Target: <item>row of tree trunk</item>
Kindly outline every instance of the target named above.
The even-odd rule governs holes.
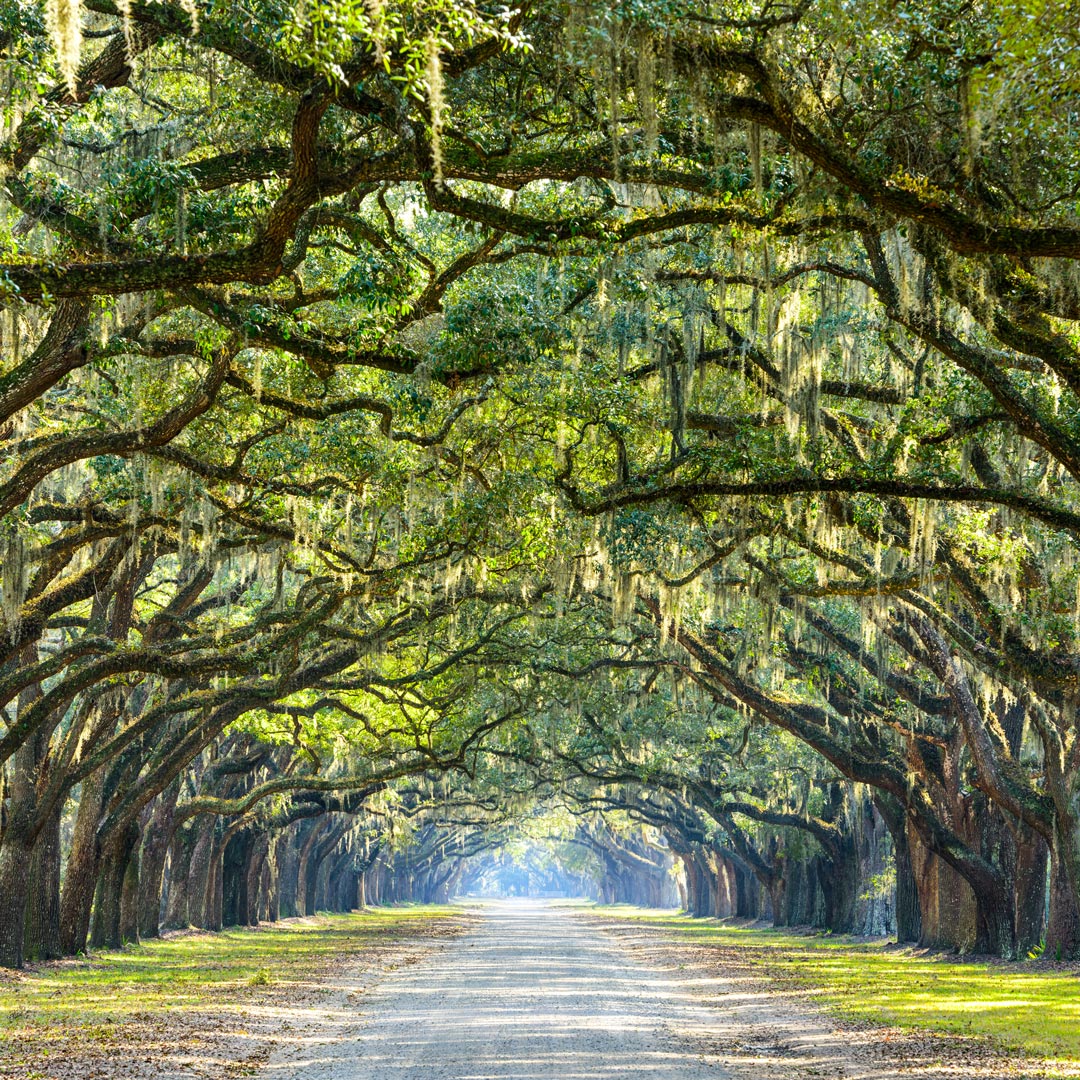
[[[865,935],[895,935],[898,940],[959,952],[984,951],[990,920],[1008,923],[1022,957],[1045,941],[1076,940],[1076,910],[1067,878],[1042,837],[975,792],[958,805],[952,824],[975,850],[995,865],[1013,886],[1003,905],[977,893],[959,873],[927,848],[909,819],[888,802],[849,785],[842,809],[829,824],[837,827],[826,843],[813,842],[797,828],[749,830],[730,821],[722,842],[707,837],[699,818],[672,815],[664,834],[683,864],[679,883],[681,907],[694,916],[764,920],[778,926],[810,925],[834,932]]]
[[[419,831],[408,845],[392,852],[350,812],[310,812],[277,828],[203,815],[180,820],[177,810],[178,783],[163,791],[137,820],[95,847],[102,792],[85,783],[63,867],[59,813],[17,859],[11,836],[6,834],[0,877],[16,875],[26,903],[21,950],[31,960],[49,959],[157,936],[161,929],[194,926],[211,930],[374,904],[445,902],[476,879],[476,855],[492,842],[481,835],[449,849],[444,834],[434,827]],[[988,919],[1008,920],[1024,955],[1050,936],[1076,934],[1076,914],[1068,881],[1043,839],[975,792],[957,811],[952,825],[1015,884],[1006,910],[992,910],[960,874],[928,850],[906,816],[861,790],[850,789],[835,813],[836,833],[825,846],[791,828],[746,830],[732,826],[722,844],[673,820],[663,831],[665,843],[646,842],[643,833],[615,833],[601,824],[581,828],[571,842],[591,851],[602,870],[596,880],[578,879],[577,887],[604,902],[653,907],[681,906],[693,916],[767,920],[778,926],[809,925],[847,934],[895,934],[898,940],[965,952],[979,949]]]

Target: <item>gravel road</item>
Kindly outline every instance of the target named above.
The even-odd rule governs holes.
[[[475,928],[414,964],[393,971],[355,1001],[361,1013],[344,1027],[296,1046],[290,1054],[275,1055],[260,1075],[292,1080],[596,1080],[600,1078],[663,1078],[667,1080],[722,1080],[730,1075],[680,1029],[703,1024],[702,1007],[663,975],[629,958],[609,936],[554,905],[511,901],[484,905]]]
[[[405,942],[394,956],[376,967],[350,967],[315,989],[317,1002],[279,1013],[278,1046],[258,1074],[262,1080],[1031,1080],[1049,1075],[1045,1063],[1023,1059],[975,1039],[845,1023],[742,964],[725,963],[716,951],[687,943],[641,923],[534,902],[508,901],[472,907],[468,931],[440,941]],[[1055,1064],[1052,1075],[1080,1077],[1080,1071]]]

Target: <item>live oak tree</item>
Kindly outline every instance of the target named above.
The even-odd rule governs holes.
[[[1077,723],[1080,307],[1075,25],[1066,5],[834,4],[321,4],[316,7],[57,0],[0,9],[5,71],[0,399],[2,561],[0,963],[155,933],[162,888],[169,922],[211,925],[361,899],[365,881],[384,898],[446,890],[467,859],[444,860],[447,826],[409,784],[445,785],[485,810],[467,829],[477,854],[507,843],[505,804],[551,799],[653,830],[629,843],[597,818],[560,828],[616,879],[654,858],[657,835],[683,860],[695,911],[719,904],[850,929],[890,859],[905,937],[1017,956],[1045,939],[1062,956],[1080,951],[1080,765]],[[415,849],[396,834],[417,820]]]

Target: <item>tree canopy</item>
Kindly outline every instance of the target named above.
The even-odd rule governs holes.
[[[1080,954],[1080,39],[1066,3],[678,2],[472,4],[454,2],[1,0],[0,38],[6,82],[0,203],[0,515],[1,964],[157,933],[164,889],[166,923],[212,926],[300,909],[445,892],[479,878],[482,851],[620,898],[665,902],[675,858],[687,908],[859,929],[1014,957],[1040,946]]]

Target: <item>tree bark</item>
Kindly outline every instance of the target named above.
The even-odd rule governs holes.
[[[102,842],[102,856],[95,900],[91,933],[91,945],[95,948],[120,948],[124,942],[124,902],[125,884],[128,879],[129,866],[139,840],[138,823],[132,822],[125,828]]]
[[[34,961],[56,959],[63,955],[60,938],[60,875],[61,857],[60,824],[61,813],[59,807],[50,813],[34,844],[30,861],[24,951],[25,958]]]
[[[1060,845],[1056,845],[1051,853],[1049,914],[1044,955],[1055,960],[1068,960],[1080,958],[1080,911],[1072,878]]]
[[[977,934],[975,896],[970,886],[962,877],[924,846],[916,834],[908,836],[910,858],[917,890],[921,920],[920,946],[947,949],[959,952],[971,951],[975,947]]]
[[[90,924],[92,907],[100,857],[98,831],[104,782],[104,769],[99,769],[82,782],[72,844],[67,861],[60,911],[60,940],[64,955],[76,955],[85,951]]]
[[[922,920],[920,904],[906,831],[902,828],[892,834],[896,876],[896,893],[895,910],[897,942],[919,942],[922,937]]]
[[[857,911],[861,879],[859,861],[853,844],[847,844],[836,856],[822,861],[818,876],[818,883],[823,896],[826,928],[836,933],[852,933],[856,931]]]
[[[186,823],[174,831],[169,847],[167,882],[165,889],[165,914],[163,924],[165,929],[183,929],[189,927],[189,889],[193,852],[198,833],[193,823]]]
[[[285,835],[277,834],[271,842],[266,863],[267,877],[266,917],[269,922],[277,922],[281,917],[281,865],[282,853],[287,842]]]
[[[138,906],[138,931],[141,938],[150,939],[159,936],[160,925],[163,877],[172,834],[175,811],[180,789],[180,781],[178,776],[158,798],[143,833],[142,849],[140,853],[140,872]]]
[[[40,819],[36,784],[42,762],[46,755],[49,736],[47,732],[39,732],[24,743],[11,757],[6,787],[2,792],[5,801],[3,830],[0,834],[0,966],[18,968],[23,967],[26,927],[27,906],[30,896],[32,861],[38,832],[47,822]],[[20,712],[31,705],[40,695],[40,688],[35,686],[21,693],[19,700]]]
[[[283,918],[294,917],[299,914],[298,901],[299,862],[301,850],[301,828],[299,824],[295,824],[282,834],[278,842],[278,883],[279,915]]]
[[[225,840],[216,836],[211,845],[210,862],[206,891],[206,912],[205,929],[219,932],[223,927],[223,906],[224,902],[223,887],[223,859]]]
[[[301,844],[296,874],[296,915],[310,915],[314,909],[313,882],[309,873],[309,865],[312,855],[321,835],[330,822],[325,816],[314,822],[307,836]]]
[[[1016,924],[1017,956],[1022,959],[1043,941],[1046,928],[1047,876],[1049,857],[1049,849],[1042,837],[1021,822],[1017,827],[1014,841],[1015,847],[1014,881]]]
[[[134,838],[130,847],[121,886],[120,921],[120,943],[137,943],[139,939],[139,901],[141,866],[141,830],[137,826],[132,830]]]
[[[221,866],[222,894],[222,926],[246,925],[248,919],[249,893],[249,864],[255,837],[252,829],[244,828],[234,833],[222,846]]]
[[[247,903],[245,909],[240,913],[244,923],[253,926],[258,925],[265,901],[264,888],[271,839],[268,833],[262,832],[255,837],[249,856],[246,872],[246,883]]]
[[[29,869],[32,856],[33,842],[27,831],[17,830],[15,825],[9,824],[3,833],[3,842],[0,846],[0,966],[11,968],[22,968],[24,961],[24,943],[26,914],[29,891]]]
[[[211,872],[211,864],[215,824],[212,818],[201,818],[196,826],[196,838],[193,845],[187,886],[188,896],[188,918],[190,925],[202,928],[208,928],[208,888]]]

